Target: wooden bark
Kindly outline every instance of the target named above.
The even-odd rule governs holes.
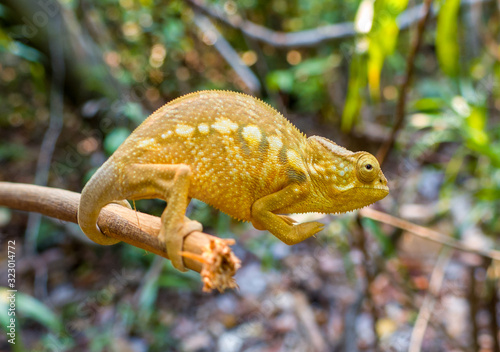
[[[230,250],[227,245],[233,242],[229,240],[223,240],[202,232],[193,232],[185,238],[183,252],[187,253],[184,261],[187,268],[201,273],[206,290],[214,288],[221,290],[237,286],[232,278],[239,266],[239,261]],[[23,184],[0,182],[0,205],[19,210],[35,212],[51,217],[65,221],[77,223],[77,212],[81,194],[60,189]],[[107,235],[168,259],[165,246],[158,238],[161,224],[160,218],[132,210],[116,204],[110,204],[102,209],[98,221],[99,228]]]

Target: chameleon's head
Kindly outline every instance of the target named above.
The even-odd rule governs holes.
[[[320,137],[314,136],[309,138],[310,142],[315,144],[319,149],[321,156],[314,164],[322,165],[316,168],[315,173],[318,175],[315,177],[317,186],[322,188],[321,194],[327,199],[324,200],[325,208],[321,211],[333,213],[350,211],[361,208],[382,199],[388,195],[389,191],[387,180],[382,171],[379,163],[373,155],[367,152],[352,152],[342,147],[327,139]]]

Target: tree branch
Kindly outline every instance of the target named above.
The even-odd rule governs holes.
[[[356,34],[353,23],[347,22],[325,26],[313,29],[298,32],[288,33],[274,31],[246,20],[237,15],[228,17],[222,12],[207,6],[200,0],[185,0],[193,9],[219,21],[224,24],[232,28],[239,30],[246,36],[250,38],[279,48],[302,47],[306,47],[315,46],[323,42],[347,37],[351,37]]]
[[[476,254],[483,257],[495,260],[500,260],[500,251],[496,250],[483,249],[471,247],[460,241],[430,229],[409,222],[382,212],[380,212],[370,208],[364,208],[359,211],[361,216],[396,227],[411,233],[419,237],[462,251]]]
[[[193,232],[185,238],[183,250],[185,257],[184,261],[187,268],[201,273],[205,292],[215,288],[221,291],[227,288],[233,288],[237,286],[233,277],[240,265],[240,261],[231,251],[228,246],[235,242],[231,240],[225,240],[200,232]],[[19,210],[35,212],[61,220],[76,223],[80,194],[60,189],[23,184],[0,182],[0,205]],[[164,243],[158,239],[161,223],[160,218],[131,210],[117,204],[110,204],[102,209],[98,221],[98,225],[103,232],[109,236],[168,259]]]
[[[207,6],[202,0],[186,0],[192,8],[232,28],[240,31],[247,37],[278,48],[286,48],[309,47],[316,46],[323,43],[352,37],[356,35],[353,22],[345,22],[323,26],[312,29],[288,33],[275,31],[269,29],[265,27],[244,19],[238,15],[227,16],[226,14],[216,8]],[[400,30],[406,29],[424,17],[423,3],[401,13],[397,18],[397,23]],[[492,0],[462,0],[462,5],[468,5],[480,2],[486,2]],[[432,11],[433,16],[438,12]]]
[[[447,247],[443,247],[438,258],[437,262],[431,275],[428,291],[421,306],[416,320],[412,332],[409,345],[409,352],[420,352],[422,347],[426,330],[432,315],[435,311],[436,302],[442,287],[445,280],[445,270],[454,252]]]

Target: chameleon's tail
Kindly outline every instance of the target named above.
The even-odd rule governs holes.
[[[87,235],[88,238],[97,243],[103,245],[112,245],[120,241],[104,235],[99,228],[97,224],[97,219],[102,208],[108,204],[114,202],[130,207],[127,201],[117,201],[119,190],[119,180],[111,165],[109,159],[92,177],[87,183],[82,191],[78,211],[78,223],[83,232]]]

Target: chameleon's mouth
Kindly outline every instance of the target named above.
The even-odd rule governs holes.
[[[357,198],[361,200],[368,198],[374,200],[369,204],[375,203],[375,202],[384,198],[389,194],[389,187],[385,184],[380,184],[378,185],[367,186],[355,187],[354,189],[359,192],[354,198]]]

